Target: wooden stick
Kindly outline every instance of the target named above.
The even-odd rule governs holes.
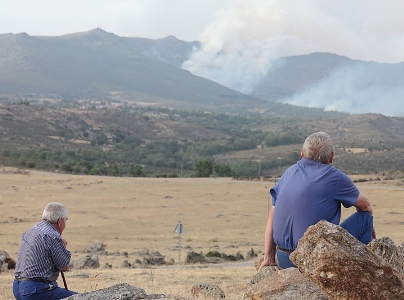
[[[65,289],[68,290],[68,289],[66,281],[64,274],[63,270],[62,272],[61,270],[61,274],[63,281]]]

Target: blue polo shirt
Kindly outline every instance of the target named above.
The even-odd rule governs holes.
[[[299,240],[303,235],[308,227],[315,224],[321,220],[325,220],[334,224],[339,224],[341,216],[341,203],[345,207],[350,207],[354,205],[359,195],[359,191],[350,178],[340,170],[328,165],[315,161],[303,158],[286,170],[278,182],[270,191],[272,198],[272,203],[275,207],[273,227],[273,232],[274,242],[280,247],[287,249],[295,249]]]

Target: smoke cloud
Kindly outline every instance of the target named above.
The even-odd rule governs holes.
[[[373,0],[241,0],[232,3],[216,14],[216,20],[208,26],[200,37],[201,48],[193,52],[190,58],[182,67],[196,75],[203,77],[244,93],[250,93],[273,66],[276,59],[280,57],[307,54],[315,52],[327,52],[346,56],[352,59],[385,63],[396,63],[404,61],[404,20],[401,15],[404,8],[404,2],[396,0],[377,1]],[[393,101],[391,105],[399,105],[398,96],[402,99],[403,91],[398,85],[387,91],[371,84],[372,78],[358,68],[342,70],[334,74],[306,92],[283,100],[285,102],[301,105],[307,104],[307,97],[310,97],[310,105],[329,109],[355,112],[381,112],[394,115],[395,111],[386,111],[385,103],[379,106],[375,103],[383,99]],[[374,101],[374,103],[366,105],[367,101]],[[360,88],[367,85],[368,89]]]

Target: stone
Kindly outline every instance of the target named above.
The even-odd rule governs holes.
[[[372,240],[368,246],[371,251],[376,254],[382,257],[390,266],[395,268],[398,271],[404,276],[404,246],[396,246],[394,242],[388,237],[382,237],[384,238],[376,239]]]
[[[6,251],[2,250],[0,250],[0,270],[2,270],[6,271],[9,269],[15,269],[16,261],[10,257],[8,253]]]
[[[164,294],[155,294],[147,295],[143,289],[136,287],[130,285],[126,283],[122,283],[107,288],[98,290],[96,291],[79,294],[73,295],[64,299],[65,300],[119,300],[129,300],[152,299],[157,299],[164,298]]]
[[[281,268],[277,266],[265,266],[252,277],[250,281],[249,286],[250,286],[257,283],[263,279],[264,278],[280,270]]]
[[[295,299],[304,300],[324,300],[328,299],[318,286],[307,278],[296,268],[291,268],[280,270],[268,269],[273,267],[265,267],[260,271],[267,272],[269,275],[256,282],[257,283],[249,285],[243,299],[254,300],[268,300],[266,299],[277,300]]]
[[[247,252],[247,253],[246,257],[252,259],[250,258],[254,258],[257,257],[257,253],[254,252],[253,248],[251,248],[251,250]]]
[[[99,253],[103,253],[105,251],[105,247],[103,243],[102,242],[98,242],[86,247],[83,251],[85,253],[95,253],[93,252]]]
[[[225,294],[224,293],[220,288],[219,286],[212,284],[198,283],[194,283],[191,289],[191,291],[192,295],[198,297],[200,296],[205,297],[217,299],[221,299],[225,298]]]
[[[199,254],[193,251],[189,251],[186,258],[186,263],[194,264],[197,263],[205,263],[206,261],[205,257],[201,254]]]
[[[309,227],[306,231],[303,237],[299,240],[298,247],[290,256],[291,261],[295,264],[304,275],[319,286],[323,292],[331,299],[354,299],[358,300],[365,299],[404,299],[404,278],[394,267],[389,265],[382,257],[374,253],[365,245],[355,238],[340,226],[322,220],[316,224]]]
[[[100,264],[99,263],[98,255],[96,254],[90,254],[80,258],[76,261],[71,264],[71,268],[76,269],[92,269],[99,268]]]
[[[148,255],[143,258],[142,266],[143,265],[149,265],[147,266],[156,265],[164,265],[166,264],[165,260],[165,256],[161,255],[157,250],[156,252],[152,252]]]

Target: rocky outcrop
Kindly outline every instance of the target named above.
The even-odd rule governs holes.
[[[72,263],[71,263],[70,267],[73,269],[93,269],[98,268],[100,267],[98,255],[96,254],[90,254],[80,258],[76,261]]]
[[[114,299],[129,300],[152,299],[157,299],[164,298],[164,294],[157,294],[147,295],[143,289],[136,287],[130,285],[126,283],[122,283],[107,288],[91,292],[84,293],[75,295],[65,298],[65,300],[95,300],[93,299],[102,300],[110,300]]]
[[[282,270],[277,270],[274,268],[271,270],[267,270],[269,275],[261,279],[256,283],[249,286],[244,296],[244,299],[257,300],[264,300],[271,299],[278,300],[292,299],[309,300],[323,300],[328,299],[327,297],[316,284],[311,281],[306,277],[296,268],[290,268]],[[265,270],[264,267],[261,271]]]
[[[193,251],[189,251],[186,258],[186,263],[192,264],[199,263],[206,263],[206,261],[205,257],[201,254],[197,253]]]
[[[201,296],[205,298],[223,299],[225,296],[224,292],[221,290],[219,286],[213,284],[197,283],[196,283],[192,286],[191,291],[192,295],[197,297]]]
[[[404,299],[404,276],[395,266],[385,261],[377,252],[384,254],[386,258],[400,260],[396,254],[395,250],[373,245],[376,253],[371,250],[372,246],[368,247],[360,242],[341,227],[325,221],[321,221],[307,229],[296,250],[291,254],[290,259],[299,269],[303,275],[319,286],[329,299],[354,299],[358,300],[365,299]]]

